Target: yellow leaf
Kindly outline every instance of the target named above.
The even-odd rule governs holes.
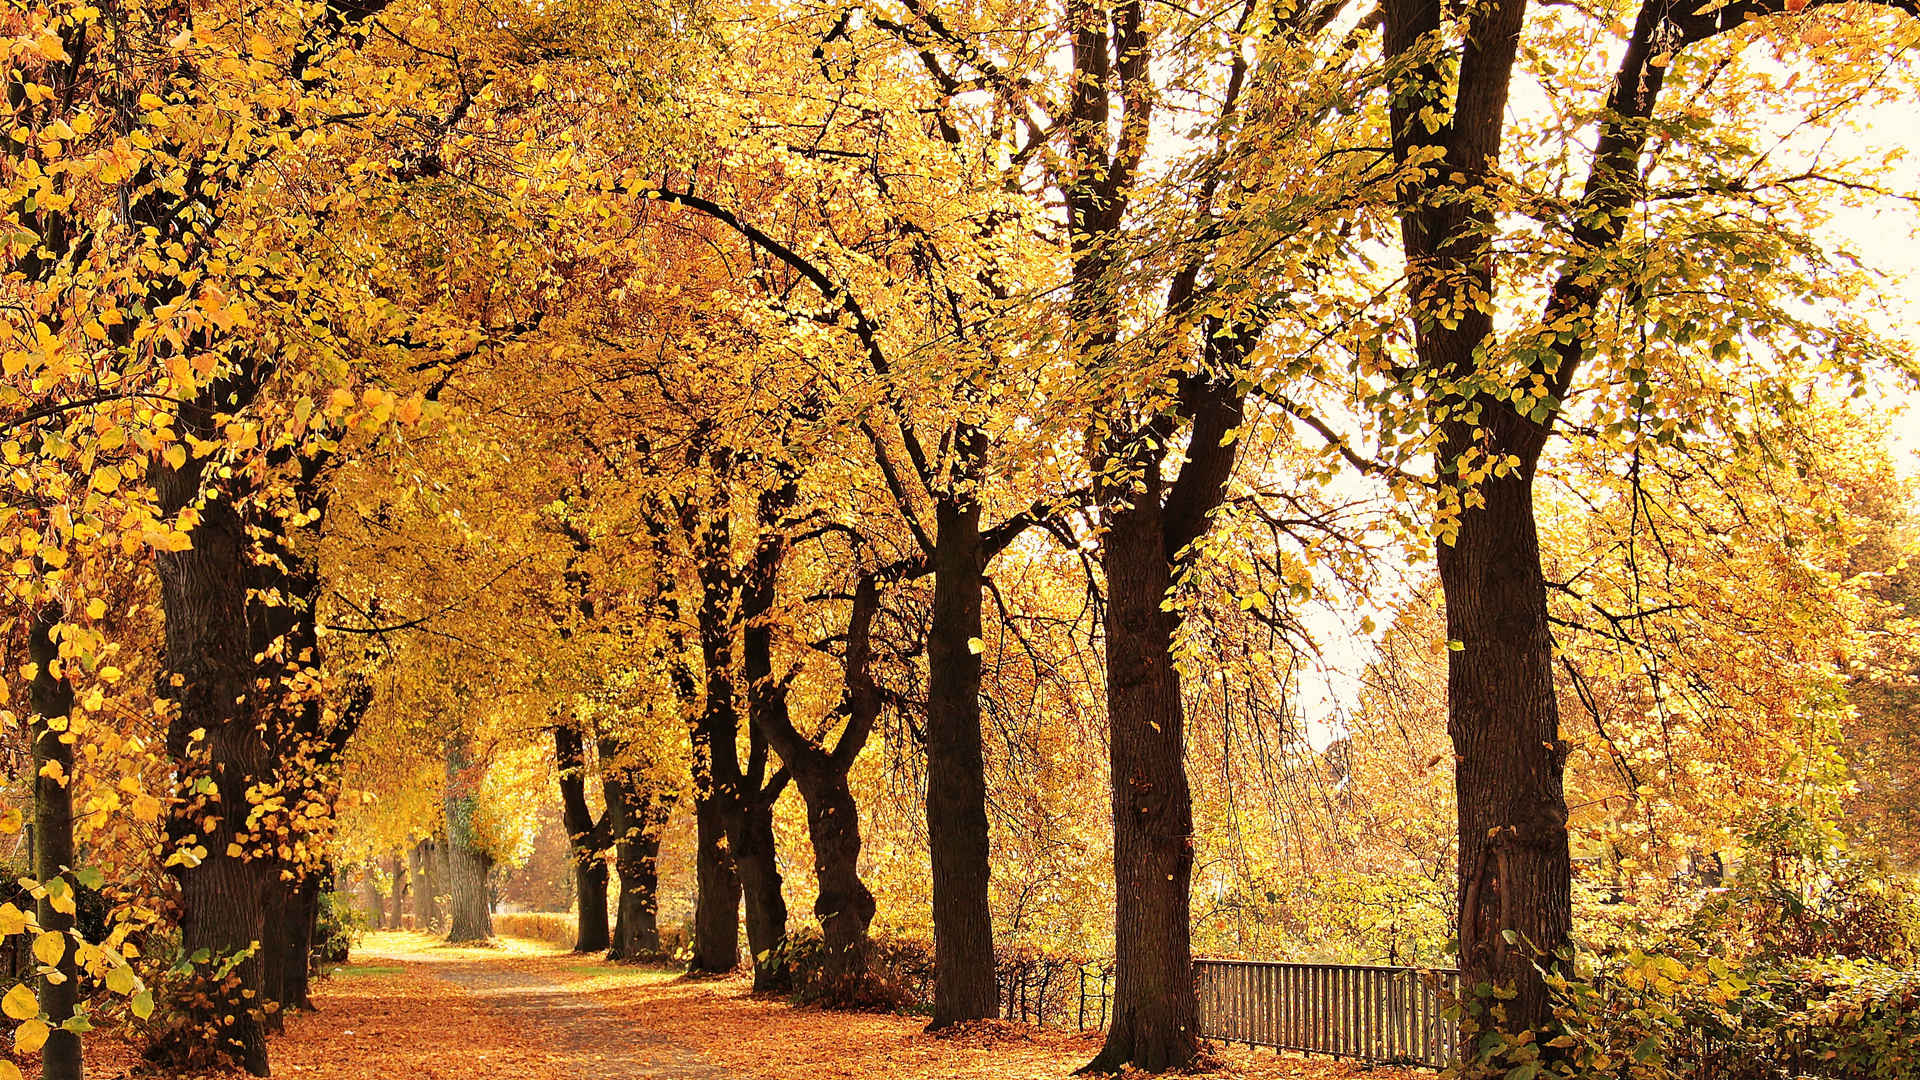
[[[39,1016],[38,1003],[33,991],[23,982],[9,991],[0,1001],[0,1011],[10,1018],[17,1020],[25,1020]]]
[[[17,1066],[8,1061],[0,1060],[0,1080],[23,1080],[22,1075]]]
[[[105,601],[96,597],[88,602],[86,609],[87,614],[90,619],[98,620],[105,616],[107,609]]]
[[[108,988],[112,993],[123,995],[130,994],[139,983],[131,968],[123,965],[113,967],[109,970],[105,980]]]
[[[43,964],[49,966],[57,965],[65,956],[66,942],[64,934],[56,931],[48,931],[39,935],[34,941],[33,950],[34,956]]]
[[[28,924],[28,917],[22,910],[12,903],[0,904],[0,937],[16,935],[24,932]]]
[[[33,1053],[39,1051],[46,1041],[51,1030],[46,1023],[36,1018],[23,1021],[15,1033],[15,1049],[21,1053]]]
[[[92,475],[91,482],[93,488],[103,493],[113,493],[119,486],[121,478],[119,471],[115,468],[103,466],[95,470]]]

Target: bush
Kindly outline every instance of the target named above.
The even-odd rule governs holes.
[[[319,971],[328,966],[346,963],[353,947],[368,927],[366,917],[351,905],[350,900],[328,889],[318,894],[316,924],[311,947],[310,965],[312,970]]]
[[[570,950],[577,940],[578,924],[575,914],[560,912],[517,912],[513,913],[496,913],[492,917],[494,931],[497,935],[542,943],[563,950]]]
[[[1547,980],[1555,999],[1555,1021],[1548,1029],[1507,1037],[1486,1022],[1502,1008],[1500,995],[1463,1003],[1471,1053],[1463,1074],[1512,1080],[1762,1080],[1806,1076],[1837,1080],[1920,1080],[1920,973],[1866,961],[1813,961],[1753,972],[1719,957],[1656,955],[1631,950],[1607,954],[1566,954]]]

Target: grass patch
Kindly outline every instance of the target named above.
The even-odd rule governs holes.
[[[331,974],[337,977],[349,977],[397,974],[405,970],[402,966],[394,965],[343,965],[334,969]]]

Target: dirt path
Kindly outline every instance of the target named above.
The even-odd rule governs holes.
[[[425,985],[446,987],[461,999],[460,1004],[486,1013],[522,1047],[544,1059],[549,1068],[529,1071],[524,1080],[546,1080],[549,1074],[605,1080],[720,1080],[731,1075],[695,1050],[635,1021],[629,1012],[609,1006],[566,977],[567,958],[490,950],[451,948],[413,939],[412,935],[378,935],[359,952],[348,972],[394,966],[425,977]],[[492,1074],[503,1080],[523,1080],[503,1072]]]
[[[635,1024],[623,1011],[607,1008],[579,990],[523,969],[481,961],[436,965],[433,973],[477,998],[486,1008],[508,1020],[524,1038],[536,1040],[551,1048],[563,1068],[574,1075],[611,1080],[720,1080],[731,1075],[695,1050],[675,1043],[665,1035]]]

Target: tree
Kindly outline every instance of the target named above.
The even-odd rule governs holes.
[[[1450,729],[1458,759],[1460,952],[1466,987],[1511,987],[1515,995],[1490,1022],[1507,1033],[1537,1027],[1550,1019],[1550,999],[1536,963],[1566,946],[1571,926],[1571,871],[1563,774],[1568,746],[1559,734],[1551,632],[1535,512],[1534,483],[1541,457],[1574,384],[1601,337],[1602,304],[1619,291],[1647,285],[1646,266],[1621,249],[1644,191],[1645,158],[1662,126],[1654,114],[1677,57],[1724,34],[1744,35],[1749,21],[1808,7],[1755,1],[1696,10],[1660,0],[1640,5],[1600,114],[1579,197],[1548,218],[1566,244],[1534,322],[1506,336],[1495,331],[1501,258],[1498,215],[1511,201],[1502,184],[1502,152],[1527,10],[1526,0],[1496,0],[1456,16],[1419,0],[1397,0],[1384,8],[1383,50],[1395,73],[1390,120],[1394,158],[1406,172],[1399,215],[1414,321],[1414,363],[1401,375],[1425,403],[1448,513],[1436,550],[1448,618]],[[1628,378],[1645,386],[1646,370],[1628,364]]]

